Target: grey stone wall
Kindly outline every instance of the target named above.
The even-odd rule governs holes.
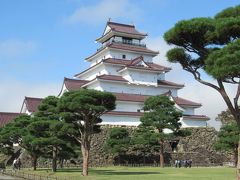
[[[185,137],[180,139],[175,152],[173,152],[168,142],[165,145],[165,159],[166,163],[170,165],[174,163],[175,159],[182,159],[180,160],[188,159],[192,159],[194,165],[208,166],[211,165],[221,165],[223,162],[230,161],[229,155],[215,151],[213,145],[217,139],[217,132],[214,128],[210,128],[191,128],[192,132],[191,136]],[[103,146],[105,142],[111,127],[103,126],[101,134],[95,134],[92,140],[90,156],[90,166],[101,166],[118,164],[119,162],[119,157],[115,157],[115,158],[110,155],[105,153],[103,149]],[[153,164],[159,162],[159,157],[157,153],[147,154],[144,158],[142,154],[135,154],[129,151],[128,155],[120,157],[121,161],[120,162],[122,164],[142,164],[144,159],[146,163]],[[126,127],[131,135],[135,128]]]
[[[213,145],[217,139],[217,131],[212,128],[191,128],[192,133],[189,137],[180,138],[177,146],[176,151],[173,152],[169,143],[170,142],[165,142],[165,161],[166,165],[173,165],[175,160],[178,159],[182,160],[187,159],[192,159],[193,165],[208,166],[216,165],[220,165],[224,162],[230,162],[230,155],[215,151]],[[127,155],[118,157],[114,157],[106,153],[103,149],[104,144],[107,138],[109,132],[112,127],[108,126],[102,126],[102,131],[98,134],[94,134],[91,145],[90,158],[90,166],[106,166],[119,164],[124,165],[152,164],[159,165],[159,153],[155,152],[148,154],[143,155],[136,152],[128,151]],[[27,167],[31,167],[31,161],[29,156],[27,152],[22,151],[21,157],[23,165]],[[43,158],[39,158],[38,163],[39,167],[51,167],[51,161]],[[131,136],[136,128],[132,127],[124,127],[128,129]],[[79,159],[73,159],[77,166],[81,164],[81,158]],[[6,162],[7,159],[12,158],[4,156],[4,158],[0,157],[1,162]]]

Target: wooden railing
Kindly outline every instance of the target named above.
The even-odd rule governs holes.
[[[30,180],[71,180],[67,178],[62,178],[50,176],[47,176],[35,174],[28,173],[21,171],[8,170],[1,173],[4,175],[6,175],[13,176],[19,178]]]

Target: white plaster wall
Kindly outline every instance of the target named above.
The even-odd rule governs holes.
[[[60,93],[58,96],[59,97],[61,97],[64,93],[68,91],[68,90],[65,85],[65,82]]]
[[[101,124],[106,125],[119,125],[134,126],[138,126],[140,123],[140,117],[131,116],[127,116],[111,115],[102,115],[101,117],[103,121],[102,122]]]
[[[22,110],[21,108],[21,113],[28,114],[26,115],[31,115],[32,113],[33,112],[29,112],[27,108],[26,103],[24,103],[23,106]]]
[[[130,82],[144,84],[157,85],[158,75],[159,77],[158,73],[154,72],[141,71],[131,70],[133,69],[129,69],[127,70],[126,70],[122,73],[125,79],[128,79]]]
[[[204,120],[195,120],[191,119],[193,120],[189,119],[181,119],[180,121],[182,124],[181,128],[182,126],[182,128],[191,127],[206,127],[207,126],[207,122]]]
[[[107,33],[112,29],[108,26],[106,26],[104,33],[105,34]]]
[[[115,65],[105,64],[104,66],[107,73],[107,74],[112,75],[116,75],[120,76],[119,72],[116,72],[124,66]]]
[[[111,57],[115,58],[122,59],[122,55],[126,55],[126,59],[134,59],[140,56],[143,56],[144,60],[144,61],[148,62],[152,62],[152,60],[153,56],[149,55],[147,55],[139,53],[130,52],[118,50],[110,50],[110,53]]]
[[[98,82],[94,82],[96,83],[93,83],[88,86],[87,85],[87,89],[92,89],[100,91],[104,91],[100,85],[100,83]]]
[[[89,80],[89,81],[94,79],[95,77],[100,75],[107,74],[107,72],[104,65],[102,64],[99,65],[93,68],[92,70],[85,73],[80,76],[79,77],[78,75],[79,79],[84,80]]]
[[[105,82],[101,81],[100,84],[101,88],[105,91],[113,92],[126,93],[135,94],[152,95],[159,95],[167,92],[170,90],[172,91],[172,95],[177,95],[177,91],[176,89],[172,89],[168,88],[158,87],[142,85],[137,85],[124,83],[110,82]]]
[[[126,70],[124,70],[124,71],[120,73],[122,77],[130,82],[133,82],[131,74]]]
[[[190,115],[194,115],[195,113],[195,109],[190,107],[183,107],[185,111],[184,110],[183,114]]]
[[[109,50],[104,50],[101,52],[91,60],[91,65],[89,66],[93,66],[98,63],[103,59],[111,58],[112,57]]]
[[[116,101],[116,107],[115,111],[122,111],[133,112],[137,112],[137,111],[142,109],[143,107],[143,103],[138,102],[134,102],[120,101]]]

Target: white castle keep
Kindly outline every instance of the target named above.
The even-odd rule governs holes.
[[[85,59],[91,64],[89,68],[75,75],[73,79],[65,78],[59,96],[61,96],[65,91],[76,90],[82,88],[99,90],[113,93],[116,97],[116,109],[102,115],[103,125],[111,125],[136,126],[140,124],[140,118],[143,114],[142,109],[144,105],[144,101],[150,96],[161,95],[169,96],[171,100],[175,102],[176,108],[183,112],[183,116],[181,119],[182,127],[205,127],[209,118],[204,115],[195,115],[195,109],[201,107],[201,104],[178,97],[178,90],[182,89],[184,85],[165,80],[165,74],[172,70],[169,68],[153,63],[153,58],[158,55],[158,52],[149,49],[141,42],[147,35],[136,30],[134,25],[123,24],[112,22],[107,22],[105,29],[102,36],[96,40],[102,46],[93,54]],[[25,97],[21,110],[21,113],[31,114],[31,113],[36,111],[38,106],[42,99],[29,97]],[[0,122],[1,118],[1,112],[0,115]]]

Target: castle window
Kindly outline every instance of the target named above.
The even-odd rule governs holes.
[[[126,55],[124,55],[126,54],[122,55],[122,59],[126,59]]]
[[[124,44],[132,44],[132,39],[130,38],[124,38],[126,37],[122,38],[123,45]]]

